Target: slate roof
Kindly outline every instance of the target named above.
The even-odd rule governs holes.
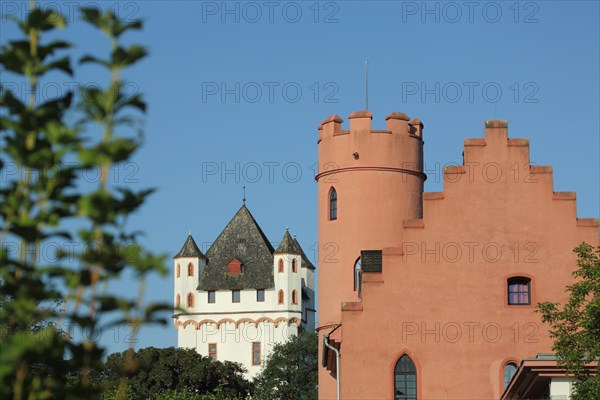
[[[251,289],[266,289],[274,287],[273,266],[273,256],[274,250],[267,238],[245,205],[243,205],[227,225],[206,253],[208,260],[206,267],[200,276],[198,290]],[[242,264],[242,273],[238,275],[227,275],[227,265],[233,258],[237,258]]]
[[[287,229],[278,247],[275,251],[275,254],[293,254],[300,255],[301,251],[297,242],[292,238]]]
[[[188,236],[181,249],[173,258],[186,257],[198,257],[206,259],[206,256],[201,252],[193,238],[191,234]]]
[[[361,270],[364,272],[382,272],[382,250],[361,250]]]
[[[296,238],[295,239],[295,236],[293,240],[296,246],[299,250],[302,260],[302,264],[307,266],[308,269],[314,270],[316,269],[314,265],[310,262]]]

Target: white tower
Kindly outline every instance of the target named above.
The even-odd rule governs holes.
[[[244,204],[219,235],[205,255],[201,253],[192,237],[188,237],[181,250],[175,257],[175,303],[180,302],[180,309],[175,312],[175,326],[178,330],[178,347],[194,348],[201,354],[217,360],[227,360],[241,363],[248,371],[249,378],[259,373],[264,359],[270,352],[274,344],[285,342],[292,336],[297,335],[300,329],[314,330],[314,267],[307,259],[298,242],[286,231],[277,251],[273,248],[247,208]]]
[[[174,257],[174,304],[175,308],[180,308],[193,313],[197,307],[197,292],[198,280],[206,265],[206,256],[201,252],[190,233],[187,238],[180,251]]]

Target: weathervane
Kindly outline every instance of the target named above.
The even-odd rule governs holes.
[[[246,200],[245,186],[243,186],[243,203],[245,206]]]

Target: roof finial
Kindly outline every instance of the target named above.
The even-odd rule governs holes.
[[[289,227],[286,227],[286,232],[289,232]]]
[[[191,236],[191,229],[189,229],[189,236]]]
[[[245,206],[246,200],[246,195],[245,188],[247,187],[243,186],[243,203]]]

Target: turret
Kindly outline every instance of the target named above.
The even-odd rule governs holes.
[[[275,291],[278,301],[278,306],[287,310],[301,310],[302,306],[302,301],[301,297],[302,293],[302,273],[301,269],[302,259],[302,254],[301,250],[292,237],[287,229],[278,247],[274,253],[274,275]]]
[[[342,320],[342,303],[361,301],[359,295],[360,285],[354,282],[360,279],[360,251],[402,246],[403,220],[422,218],[422,200],[425,175],[423,171],[423,124],[417,119],[412,120],[402,112],[392,112],[385,118],[386,130],[372,130],[372,114],[368,111],[358,111],[349,115],[349,130],[342,129],[342,119],[336,115],[326,118],[319,127],[318,189],[319,291],[319,325],[325,335]],[[334,387],[332,377],[326,369],[319,369],[319,383],[330,388]],[[344,334],[342,326],[330,339],[331,344],[339,341]],[[326,388],[323,393],[333,396]]]
[[[411,120],[405,113],[393,112],[385,117],[386,129],[372,130],[372,113],[368,111],[356,111],[349,115],[349,130],[342,129],[342,119],[336,115],[326,118],[319,127],[319,171],[316,177],[318,184],[319,254],[319,274],[320,298],[319,325],[339,322],[341,302],[358,300],[358,294],[354,289],[354,267],[363,250],[401,245],[403,220],[422,218],[422,196],[425,177],[423,170],[423,125],[419,119]]]
[[[174,308],[179,307],[189,312],[194,311],[198,306],[197,291],[199,277],[206,266],[206,256],[201,252],[190,233],[188,236],[181,249],[174,257]]]

